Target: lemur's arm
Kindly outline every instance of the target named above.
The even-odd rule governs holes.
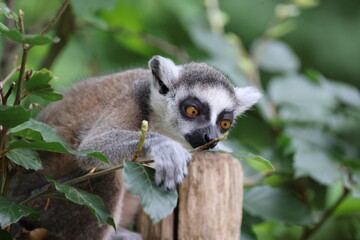
[[[142,150],[141,157],[152,159],[155,161],[156,175],[156,180],[157,184],[169,190],[175,188],[177,184],[181,183],[187,174],[187,166],[191,158],[190,153],[177,142],[160,134],[152,132],[148,132]],[[137,147],[139,139],[139,132],[135,131],[123,130],[114,128],[107,131],[93,135],[89,134],[84,138],[79,146],[79,150],[87,149],[91,148],[100,151],[106,155],[112,165],[117,165],[122,163],[126,159],[130,160],[133,156]],[[90,169],[96,167],[99,169],[103,169],[109,167],[109,165],[102,162],[95,158],[86,156],[84,157],[79,157],[79,166],[85,169]]]

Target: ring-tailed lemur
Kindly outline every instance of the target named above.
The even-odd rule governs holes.
[[[221,136],[230,129],[234,119],[257,102],[261,95],[255,87],[234,88],[226,77],[216,69],[203,63],[190,63],[177,66],[169,59],[155,55],[149,62],[150,70],[136,69],[90,79],[76,84],[64,94],[64,99],[48,106],[41,114],[39,119],[53,127],[73,148],[81,150],[90,148],[103,152],[109,159],[112,165],[116,165],[133,156],[139,139],[139,130],[142,120],[148,120],[150,128],[143,146],[141,157],[155,160],[156,183],[166,189],[173,189],[184,180],[191,157],[187,149],[197,147]],[[140,235],[123,229],[116,232],[109,226],[99,227],[89,211],[85,208],[60,199],[54,199],[47,210],[40,218],[35,226],[45,227],[61,239],[140,239]],[[115,222],[122,227],[130,224],[139,207],[138,200],[126,191],[120,171],[82,183],[82,187],[102,197],[105,203],[110,209]],[[85,170],[111,167],[92,157],[78,157],[56,154],[43,154],[44,172],[51,177],[60,178],[77,171],[78,167]]]

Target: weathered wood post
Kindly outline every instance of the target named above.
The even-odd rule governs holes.
[[[143,212],[138,219],[138,229],[145,240],[171,240],[202,239],[206,240],[210,239],[239,239],[242,213],[243,181],[243,174],[240,162],[227,154],[196,153],[189,168],[189,175],[179,189],[179,199],[178,206],[174,213],[154,226],[149,218]]]

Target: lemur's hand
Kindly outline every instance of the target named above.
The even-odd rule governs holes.
[[[184,180],[188,173],[187,166],[191,159],[191,154],[177,142],[172,140],[170,141],[166,141],[156,145],[152,146],[151,151],[151,156],[155,161],[155,166],[156,174],[155,179],[157,184],[165,189],[169,191],[175,189],[177,184],[178,185]]]

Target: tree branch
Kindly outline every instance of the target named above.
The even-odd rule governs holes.
[[[42,32],[41,34],[47,34],[60,18],[63,13],[69,4],[70,2],[70,0],[66,0],[55,15],[53,19],[49,22]]]
[[[65,47],[67,44],[72,34],[74,33],[75,29],[75,17],[72,10],[71,6],[69,5],[64,12],[62,16],[56,29],[56,31],[55,35],[60,38],[60,41],[52,44],[46,56],[42,62],[39,69],[44,68],[50,69],[53,63],[57,57]]]

